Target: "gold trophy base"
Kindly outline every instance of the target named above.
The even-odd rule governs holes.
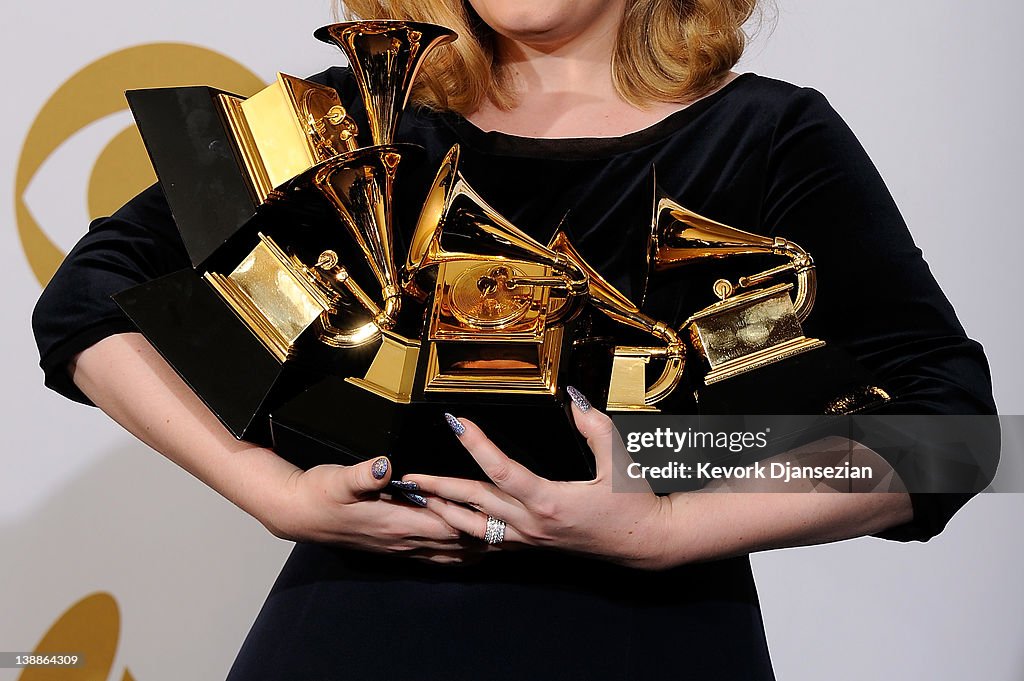
[[[788,358],[812,350],[826,346],[825,342],[818,339],[808,338],[801,336],[722,364],[705,375],[705,384],[710,385]]]
[[[711,367],[696,395],[701,414],[841,414],[872,410],[886,403],[890,398],[856,362],[842,351],[818,339],[805,337],[789,294],[793,285],[783,284],[730,297],[707,308],[691,318],[689,327],[692,343]]]
[[[411,402],[412,395],[420,349],[420,342],[386,330],[381,330],[382,341],[375,357],[363,378],[350,377],[345,380],[372,393],[396,403],[407,404]]]
[[[644,403],[647,391],[646,368],[651,358],[650,352],[631,352],[629,348],[617,347],[614,352],[606,411],[616,412],[640,412],[657,413],[660,409]]]
[[[542,343],[446,343],[431,341],[427,361],[424,392],[430,394],[458,394],[471,393],[537,395],[555,395],[556,381],[559,371],[564,336],[562,327],[546,328]]]
[[[208,283],[278,361],[282,363],[291,357],[299,337],[331,307],[330,302],[305,276],[304,266],[286,253],[270,238],[260,233],[260,242],[228,276],[211,271],[203,276]]]
[[[709,363],[710,370],[705,377],[705,384],[710,385],[782,360],[825,346],[824,341],[805,337],[790,297],[791,284],[781,284],[761,290],[757,290],[730,297],[706,308],[688,320],[691,340],[698,351]]]

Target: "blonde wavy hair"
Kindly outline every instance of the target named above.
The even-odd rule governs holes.
[[[759,0],[628,0],[612,60],[613,83],[622,98],[640,108],[654,101],[686,103],[714,91],[741,56],[747,40],[743,27],[757,8]],[[341,17],[369,19],[400,19],[445,25],[459,33],[459,39],[449,46],[435,50],[423,66],[411,99],[421,106],[470,114],[486,100],[503,109],[511,109],[517,101],[512,79],[495,57],[495,32],[480,19],[465,0],[337,0]]]

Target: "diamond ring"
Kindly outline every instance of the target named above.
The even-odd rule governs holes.
[[[503,520],[498,519],[492,516],[488,516],[484,537],[484,541],[491,545],[499,545],[504,539],[506,524]]]

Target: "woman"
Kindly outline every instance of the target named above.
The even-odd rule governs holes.
[[[612,432],[608,419],[575,394],[574,417],[598,458],[599,477],[591,483],[549,483],[516,466],[473,424],[453,417],[453,430],[496,484],[413,476],[423,508],[381,495],[391,477],[387,459],[300,471],[271,452],[233,439],[108,300],[109,294],[188,264],[162,196],[154,188],[90,230],[44,292],[34,319],[49,385],[99,406],[122,425],[262,522],[276,535],[299,542],[238,657],[231,678],[642,679],[677,667],[687,678],[773,678],[746,553],[870,534],[923,540],[937,533],[964,499],[924,495],[610,494],[607,468]],[[453,26],[463,37],[449,50],[440,52],[416,97],[423,108],[405,115],[398,139],[421,144],[435,161],[456,141],[463,149],[462,171],[489,203],[543,240],[567,210],[574,240],[589,262],[629,294],[636,275],[622,254],[626,228],[649,210],[651,164],[667,194],[702,214],[757,233],[785,235],[814,253],[820,272],[819,302],[806,330],[860,358],[898,398],[894,408],[904,413],[989,413],[994,409],[984,356],[963,332],[917,251],[880,179],[849,130],[819,94],[760,77],[730,73],[743,48],[741,26],[755,8],[754,0],[473,1],[437,0],[431,2],[347,3],[360,17],[408,17]],[[708,272],[699,268],[659,280],[646,305],[652,316],[677,323],[706,303]],[[318,77],[359,108],[349,72],[334,68]],[[483,543],[490,515],[506,522],[502,544]],[[852,278],[869,262],[872,278]]]

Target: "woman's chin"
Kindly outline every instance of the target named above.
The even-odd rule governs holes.
[[[614,12],[616,25],[621,12],[613,7],[618,4],[595,0],[518,0],[514,3],[503,0],[472,0],[471,4],[483,20],[498,33],[507,39],[533,46],[555,46],[566,42],[610,20],[610,15]]]

